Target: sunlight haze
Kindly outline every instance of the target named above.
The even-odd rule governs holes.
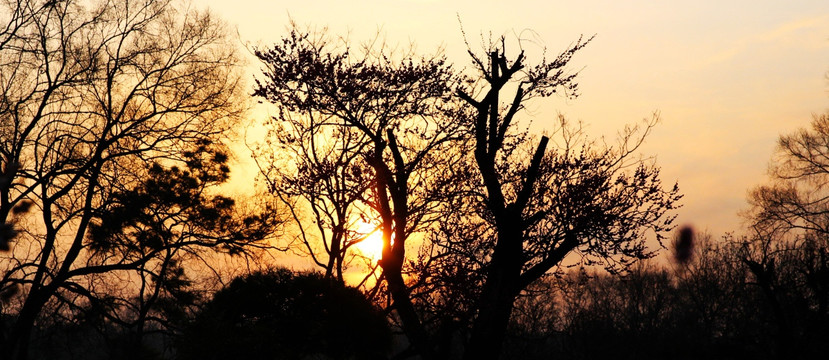
[[[241,42],[247,46],[268,46],[285,34],[290,18],[299,24],[328,29],[331,34],[346,36],[357,43],[381,32],[391,44],[415,44],[420,54],[433,54],[440,48],[457,67],[469,64],[461,31],[461,22],[473,50],[483,36],[519,37],[536,50],[546,47],[552,57],[580,37],[596,34],[595,40],[573,58],[571,70],[579,70],[580,97],[574,100],[555,97],[531,103],[526,117],[533,120],[534,130],[552,130],[557,112],[586,124],[590,137],[611,137],[626,124],[633,123],[658,111],[662,120],[641,149],[644,156],[656,156],[666,183],[678,181],[684,197],[677,222],[709,230],[716,236],[741,228],[738,212],[746,207],[746,191],[763,181],[778,135],[808,125],[812,114],[826,112],[829,62],[829,1],[675,1],[671,2],[619,1],[450,1],[428,0],[390,1],[318,1],[290,2],[255,0],[196,0],[195,4],[208,7],[237,29]],[[242,177],[249,183],[256,170],[233,170]],[[251,79],[258,74],[258,63],[250,58]],[[268,110],[258,110],[254,116],[266,116]]]

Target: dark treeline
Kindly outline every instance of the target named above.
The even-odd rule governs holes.
[[[769,184],[750,191],[746,235],[694,236],[692,228],[677,229],[674,222],[682,197],[677,184],[663,183],[656,160],[638,153],[660,116],[621,129],[617,139],[591,139],[578,124],[556,115],[549,133],[530,132],[529,104],[553,96],[578,98],[577,74],[569,63],[594,38],[580,37],[555,55],[524,53],[531,45],[502,37],[467,46],[471,67],[458,68],[439,55],[426,56],[375,39],[357,47],[342,37],[292,26],[275,45],[251,49],[262,69],[247,88],[240,55],[226,27],[214,15],[175,1],[22,0],[1,2],[0,13],[0,359],[360,359],[737,358],[797,358],[821,355],[826,348],[829,299],[829,193],[829,118],[818,115],[810,128],[781,137]],[[251,147],[259,173],[253,198],[235,197],[224,191],[251,101],[259,101],[272,109],[263,142]],[[305,258],[314,270],[292,271],[273,259],[285,253]],[[383,238],[378,260],[357,250],[372,233]],[[675,252],[672,262],[661,265],[652,259],[669,248]]]
[[[693,259],[686,264],[658,265],[651,262],[638,264],[624,277],[586,271],[573,271],[560,278],[552,278],[538,285],[535,293],[521,299],[514,313],[509,344],[517,358],[541,359],[554,358],[594,359],[609,356],[625,359],[651,358],[672,359],[804,359],[821,358],[829,351],[826,307],[829,263],[826,239],[806,244],[783,243],[772,252],[763,255],[772,267],[764,273],[756,274],[750,240],[730,237],[718,239],[703,235],[697,243]]]

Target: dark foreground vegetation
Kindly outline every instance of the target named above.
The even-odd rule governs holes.
[[[687,264],[666,267],[645,263],[638,265],[625,277],[574,272],[539,286],[542,294],[520,300],[514,314],[509,348],[513,349],[514,358],[529,358],[533,359],[564,358],[592,359],[611,356],[624,359],[810,359],[823,357],[829,349],[826,307],[829,264],[826,258],[826,244],[792,244],[765,255],[773,268],[755,274],[747,242],[733,238],[715,239],[703,237],[697,247],[694,260]]]
[[[339,37],[293,27],[272,47],[252,49],[263,66],[249,97],[237,51],[223,24],[212,15],[173,1],[20,1],[3,1],[0,24],[0,359],[348,359],[747,358],[802,358],[826,353],[829,282],[827,195],[829,119],[816,116],[812,128],[781,138],[770,184],[751,191],[747,235],[695,236],[692,228],[675,229],[675,212],[682,197],[676,184],[663,184],[656,162],[637,153],[659,116],[621,130],[617,140],[590,139],[579,126],[558,115],[545,136],[530,132],[525,106],[553,95],[578,97],[577,74],[569,70],[571,59],[593,39],[582,37],[552,57],[542,48],[534,58],[503,37],[468,49],[472,67],[460,70],[440,57],[426,57],[375,41],[356,47]],[[247,108],[254,98],[272,107],[265,140],[253,147],[261,192],[251,199],[228,196],[221,186],[229,180],[232,144],[242,131]],[[300,254],[317,269],[294,273],[273,260],[276,253]],[[372,232],[382,235],[383,249],[376,261],[355,251]],[[664,264],[650,259],[669,246],[674,259]],[[362,271],[364,279],[347,286],[348,269]]]
[[[715,239],[701,235],[691,260],[683,265],[663,266],[640,262],[624,278],[580,269],[539,281],[518,298],[507,330],[502,359],[546,359],[561,358],[592,359],[609,356],[625,359],[657,358],[668,359],[818,359],[829,350],[826,307],[829,272],[825,243],[789,244],[765,255],[774,268],[764,275],[753,273],[750,244],[733,238]],[[58,359],[156,359],[165,358],[194,359],[299,359],[311,357],[338,359],[383,359],[405,349],[405,341],[392,330],[379,308],[371,304],[357,289],[345,287],[318,274],[297,274],[278,268],[236,279],[205,302],[192,316],[178,320],[176,333],[155,333],[156,328],[150,327],[140,334],[100,319],[76,318],[35,330],[38,343],[31,358]],[[462,350],[462,330],[455,319],[434,321],[428,325],[440,338],[439,356],[455,359]]]

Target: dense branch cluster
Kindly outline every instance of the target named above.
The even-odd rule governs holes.
[[[164,328],[169,321],[144,325],[158,320],[156,307],[188,284],[183,262],[201,257],[199,248],[219,248],[236,253],[268,234],[275,221],[272,215],[241,215],[230,198],[210,195],[211,189],[227,179],[227,153],[223,148],[244,109],[237,54],[229,44],[223,25],[208,13],[179,9],[170,1],[119,1],[115,2],[39,1],[4,1],[1,12],[5,22],[0,34],[0,168],[4,169],[0,190],[0,224],[13,223],[16,236],[3,256],[0,289],[19,289],[20,295],[3,307],[4,313],[16,316],[2,319],[2,358],[27,358],[31,334],[59,319],[100,318],[111,324],[120,324],[140,335],[146,330]]]
[[[654,165],[631,157],[654,122],[648,123],[642,134],[626,133],[619,148],[593,148],[593,142],[548,152],[546,136],[534,150],[527,146],[536,138],[520,130],[517,116],[531,98],[549,96],[559,91],[576,96],[575,74],[565,69],[572,56],[590,41],[581,39],[553,60],[525,68],[523,53],[509,62],[501,45],[482,59],[470,51],[479,74],[474,77],[457,72],[440,59],[415,59],[409,55],[395,57],[384,48],[365,47],[355,52],[346,41],[332,45],[325,35],[299,31],[295,26],[287,37],[270,49],[255,52],[265,65],[264,79],[257,81],[255,94],[276,105],[278,115],[272,119],[269,148],[297,157],[288,161],[272,149],[259,167],[274,193],[292,206],[295,222],[302,228],[308,212],[328,258],[343,259],[349,246],[361,240],[344,238],[348,228],[357,225],[356,218],[368,219],[383,231],[384,241],[379,285],[387,292],[393,309],[416,351],[426,358],[439,357],[439,335],[431,334],[444,318],[471,329],[465,358],[486,358],[499,354],[513,302],[522,290],[558,266],[568,254],[578,250],[586,264],[601,263],[615,271],[624,271],[634,260],[653,256],[645,245],[647,229],[659,240],[673,227],[671,212],[680,198],[676,187],[664,191]],[[415,233],[425,239],[416,261],[406,243]],[[342,273],[341,260],[325,262],[312,255],[328,274]],[[518,89],[506,107],[499,101],[501,92],[513,87]],[[315,251],[304,232],[301,240],[306,250]],[[562,132],[573,132],[562,120]]]

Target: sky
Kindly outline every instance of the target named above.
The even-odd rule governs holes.
[[[527,115],[537,131],[553,130],[557,113],[584,123],[590,137],[612,137],[627,124],[634,123],[658,111],[662,120],[640,149],[644,156],[655,156],[665,183],[678,182],[684,197],[677,221],[718,236],[726,232],[739,232],[743,221],[738,212],[747,208],[746,195],[751,188],[766,181],[766,171],[779,135],[808,126],[813,114],[829,111],[829,1],[708,1],[614,1],[610,0],[552,1],[490,1],[390,0],[354,1],[194,0],[195,5],[209,7],[237,32],[241,45],[267,47],[286,34],[289,21],[321,28],[359,42],[381,32],[390,43],[415,44],[419,53],[432,55],[440,49],[457,66],[469,65],[460,23],[473,46],[480,42],[481,34],[522,39],[528,48],[546,48],[555,55],[583,35],[597,37],[571,60],[571,70],[579,71],[580,96],[574,100],[556,97],[533,103]],[[237,179],[253,177],[254,170],[237,170]],[[255,58],[250,60],[250,79],[258,72]]]

